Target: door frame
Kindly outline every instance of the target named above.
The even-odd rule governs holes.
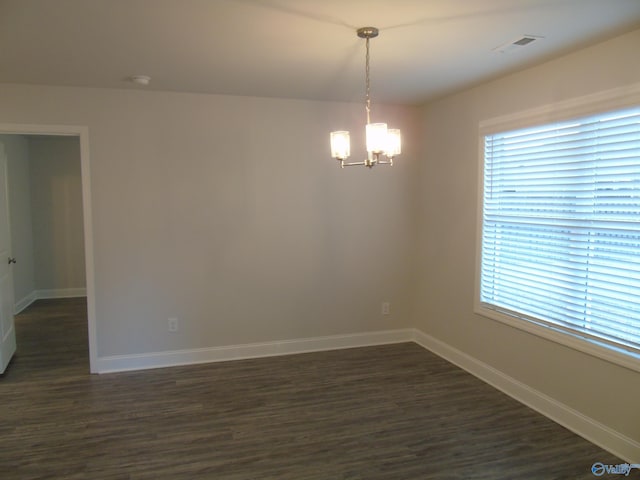
[[[0,123],[0,134],[64,136],[78,137],[80,144],[81,175],[83,208],[83,223],[85,250],[85,262],[87,306],[90,373],[97,373],[97,347],[96,324],[95,296],[94,259],[93,226],[92,217],[90,163],[89,148],[89,131],[87,126],[63,125],[41,125]]]
[[[2,264],[0,277],[6,278],[7,289],[2,288],[2,304],[0,307],[3,318],[6,313],[8,319],[2,318],[0,322],[9,324],[9,328],[6,332],[4,324],[0,330],[0,373],[4,373],[8,367],[16,350],[16,335],[14,317],[14,308],[13,269],[11,265],[13,256],[12,243],[10,224],[10,213],[8,181],[8,158],[4,144],[0,140],[0,173],[2,180],[0,187],[6,190],[0,193],[0,199],[2,199],[3,212],[0,212],[6,222],[2,227],[6,229],[6,238],[2,245],[2,258],[7,257],[8,263],[0,262]]]

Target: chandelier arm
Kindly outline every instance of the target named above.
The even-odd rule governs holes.
[[[387,163],[389,162],[381,162],[378,157],[377,154],[374,158],[370,159],[365,159],[364,161],[358,162],[345,162],[344,160],[340,160],[341,165],[343,168],[349,166],[365,166],[370,168],[379,163],[389,164]]]
[[[352,162],[346,163],[348,162],[341,161],[341,166],[342,168],[350,166],[366,166],[366,162],[362,161],[363,162]]]

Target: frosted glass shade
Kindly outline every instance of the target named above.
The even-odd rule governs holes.
[[[386,150],[387,142],[387,123],[374,123],[366,125],[366,147],[368,152],[381,153]]]
[[[387,147],[386,145],[385,155],[390,158],[394,157],[401,154],[401,133],[399,129],[388,129],[387,134]]]
[[[350,156],[350,136],[348,131],[335,131],[330,133],[331,153],[332,158],[343,160]]]

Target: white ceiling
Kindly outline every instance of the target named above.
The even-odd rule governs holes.
[[[354,32],[360,26],[378,26],[381,35],[371,41],[372,101],[416,104],[640,27],[640,0],[0,0],[0,82],[161,90],[275,97],[360,101],[364,93],[364,43]],[[527,34],[546,37],[512,53],[495,53],[492,49]],[[126,80],[136,73],[153,77],[149,87],[141,87]]]

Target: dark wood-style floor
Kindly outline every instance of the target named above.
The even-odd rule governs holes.
[[[18,354],[0,381],[0,479],[154,479],[284,480],[331,479],[595,479],[590,469],[593,463],[618,464],[622,461],[412,343],[107,375],[89,375],[85,304],[82,299],[38,301],[17,317]]]

